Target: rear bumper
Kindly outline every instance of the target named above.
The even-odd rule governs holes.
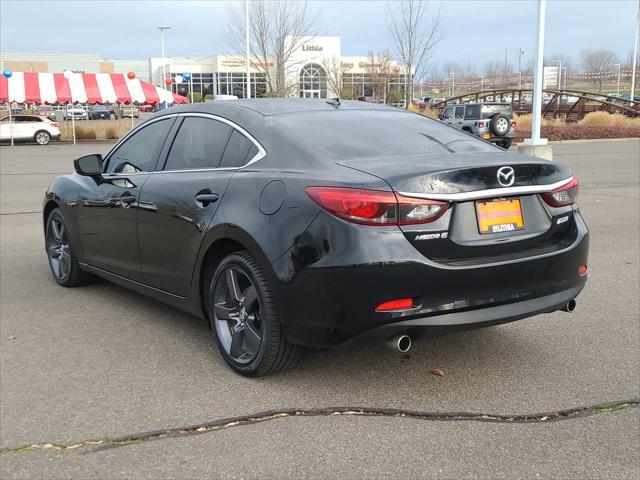
[[[503,323],[559,309],[580,293],[587,279],[578,275],[578,266],[588,264],[588,230],[579,213],[575,211],[574,218],[578,233],[573,243],[559,251],[488,264],[465,266],[444,265],[430,260],[418,252],[395,227],[371,229],[365,226],[346,225],[322,213],[288,253],[272,264],[280,283],[284,327],[288,337],[294,343],[318,346],[336,345],[363,334],[375,331],[387,334],[418,327],[467,326]],[[414,298],[414,309],[400,312],[376,312],[376,307],[384,302],[407,297]]]

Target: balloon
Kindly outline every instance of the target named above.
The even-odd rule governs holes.
[[[183,79],[184,78],[180,75],[176,75],[174,79],[176,84],[178,84],[182,83]]]
[[[63,72],[64,78],[68,80],[69,79],[73,76],[73,72],[71,70],[67,69],[66,68]]]
[[[131,80],[133,80],[136,76],[135,72],[131,71],[130,70],[127,74],[127,77]]]
[[[191,76],[192,75],[188,72],[186,72],[182,74],[182,76],[183,80],[188,82],[190,80]]]
[[[8,79],[9,78],[12,76],[12,71],[9,69],[5,69],[2,73],[4,77]]]
[[[165,84],[168,86],[170,86],[172,82],[170,78],[166,78],[165,80]]]

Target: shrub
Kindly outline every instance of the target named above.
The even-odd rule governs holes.
[[[207,100],[212,100],[214,99],[214,95],[212,94],[206,94],[204,97],[205,102]]]
[[[340,93],[340,98],[346,100],[353,100],[355,99],[353,90],[349,87],[343,87]]]
[[[396,104],[402,102],[403,98],[402,94],[398,91],[396,90],[391,90],[387,95],[387,96],[386,100],[388,104]]]
[[[193,103],[199,102],[203,102],[204,99],[202,94],[198,92],[195,92],[192,94],[193,98]]]
[[[623,129],[628,128],[640,128],[640,118],[638,117],[633,118],[617,113],[612,114],[602,111],[598,111],[587,114],[581,121],[577,122],[582,126],[603,127],[610,127]]]

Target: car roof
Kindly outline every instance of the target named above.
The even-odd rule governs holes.
[[[170,113],[185,113],[192,112],[218,114],[226,113],[231,114],[249,110],[262,116],[278,115],[321,111],[350,110],[384,110],[397,111],[397,108],[367,102],[347,100],[340,100],[339,107],[330,99],[275,98],[260,98],[258,99],[250,99],[228,100],[216,102],[204,102],[175,106],[165,112]]]

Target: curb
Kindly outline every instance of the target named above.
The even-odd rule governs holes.
[[[606,142],[616,142],[636,140],[640,140],[640,137],[626,137],[624,138],[614,138],[592,139],[586,139],[566,140],[562,140],[548,141],[548,144],[552,145],[563,144],[576,144],[583,143]],[[523,144],[523,142],[518,142],[513,145],[519,145]]]

